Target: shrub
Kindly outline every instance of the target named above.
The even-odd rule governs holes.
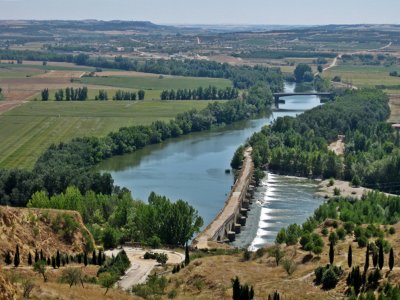
[[[344,228],[340,228],[338,229],[337,229],[336,233],[338,237],[340,240],[344,240],[346,235],[345,229]]]
[[[368,239],[367,237],[363,235],[364,236],[360,236],[358,239],[357,237],[357,242],[359,247],[366,247],[368,243]]]
[[[321,231],[321,232],[323,236],[327,236],[328,234],[328,230],[325,226]]]
[[[339,188],[335,187],[333,193],[334,191],[334,196],[340,196],[341,194],[341,192]]]
[[[396,231],[394,227],[390,227],[389,230],[389,234],[393,235],[393,233],[394,235]]]
[[[297,268],[297,264],[295,263],[293,259],[292,259],[287,258],[282,261],[282,265],[285,270],[289,276],[293,274],[293,273],[296,269]]]

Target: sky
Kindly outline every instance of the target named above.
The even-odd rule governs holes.
[[[400,0],[49,0],[0,0],[0,19],[4,20],[19,19],[38,19],[42,20],[56,19],[73,20],[88,19],[111,20],[132,20],[151,21],[158,24],[267,24],[302,25],[333,24],[383,23],[400,24]]]

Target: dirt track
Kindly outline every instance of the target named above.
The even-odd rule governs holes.
[[[153,269],[158,263],[154,260],[146,260],[142,258],[146,251],[148,251],[141,248],[123,247],[131,263],[131,267],[127,270],[126,274],[122,277],[118,283],[119,287],[125,290],[130,288],[134,285],[144,283],[149,275]],[[154,250],[148,250],[149,251],[157,253],[164,253],[168,255],[168,259],[167,264],[176,264],[181,263],[184,259],[184,254],[173,251],[160,249]],[[116,255],[122,250],[120,249],[115,249],[112,251],[106,251],[106,256]]]

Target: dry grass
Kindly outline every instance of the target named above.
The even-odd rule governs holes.
[[[177,299],[232,299],[231,279],[238,275],[242,283],[247,283],[254,286],[256,299],[265,299],[276,290],[280,292],[284,299],[343,299],[346,289],[346,278],[350,270],[347,265],[347,256],[348,246],[352,244],[353,256],[353,266],[358,265],[363,268],[365,257],[365,248],[359,248],[353,236],[347,236],[345,240],[339,241],[335,248],[335,265],[341,266],[344,272],[336,288],[330,291],[325,291],[314,284],[314,271],[316,267],[326,265],[328,261],[329,242],[327,237],[323,237],[325,244],[324,251],[319,257],[313,256],[297,247],[292,246],[285,248],[286,256],[293,257],[298,266],[295,272],[290,276],[284,271],[283,267],[275,265],[274,259],[266,254],[262,257],[246,262],[242,261],[242,255],[222,256],[213,256],[192,261],[190,265],[177,274],[170,276],[170,283],[168,290],[176,289],[178,293]],[[388,278],[383,279],[395,283],[400,283],[399,257],[395,250],[395,267]],[[399,249],[400,242],[397,236],[386,234],[385,238],[390,242],[394,249]],[[386,277],[388,273],[388,268],[384,267],[382,274]],[[400,224],[394,225],[397,233],[400,229]],[[319,234],[323,226],[316,230]],[[384,263],[387,265],[387,255]],[[331,226],[328,230],[334,230]],[[372,270],[372,259],[370,265]]]

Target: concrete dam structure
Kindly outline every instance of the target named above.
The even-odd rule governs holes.
[[[241,227],[246,225],[247,213],[249,209],[254,191],[255,185],[253,180],[254,166],[251,156],[252,148],[250,147],[245,150],[243,164],[238,177],[225,203],[224,207],[213,220],[192,242],[192,246],[201,249],[205,249],[210,248],[208,241],[221,242],[230,242],[234,241],[237,233],[238,235],[241,231]]]

